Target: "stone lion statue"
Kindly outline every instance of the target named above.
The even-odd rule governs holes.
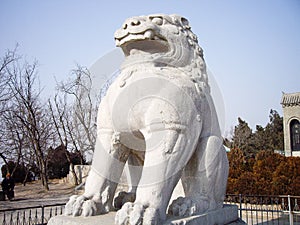
[[[188,216],[221,208],[224,199],[228,174],[228,161],[222,142],[218,120],[211,96],[202,49],[198,44],[196,35],[192,32],[187,19],[177,15],[158,14],[146,16],[133,17],[126,20],[120,29],[115,32],[116,45],[122,48],[125,58],[120,70],[120,74],[108,89],[106,95],[99,105],[97,127],[97,138],[91,170],[87,179],[84,194],[80,196],[72,196],[66,206],[66,215],[81,216],[90,216],[103,214],[115,209],[113,205],[116,190],[122,171],[126,168],[130,187],[127,193],[120,194],[117,198],[119,203],[114,205],[120,208],[116,214],[115,223],[119,225],[134,224],[162,224],[166,217],[166,213],[178,216]],[[174,188],[181,178],[185,195],[169,203]]]

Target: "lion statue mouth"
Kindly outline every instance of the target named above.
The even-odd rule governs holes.
[[[155,53],[161,53],[168,52],[169,48],[168,42],[164,40],[160,39],[152,39],[145,37],[140,37],[141,35],[140,34],[136,35],[131,34],[125,38],[126,40],[120,46],[123,50],[123,51],[126,56],[135,54],[143,52],[144,53],[154,54]],[[147,33],[146,31],[145,34]]]
[[[127,56],[132,55],[137,53],[148,53],[152,54],[157,53],[164,53],[169,51],[169,44],[166,38],[161,34],[160,30],[160,26],[164,24],[162,16],[151,16],[147,17],[131,18],[126,20],[122,27],[115,32],[115,36],[116,46],[121,47],[126,57]]]

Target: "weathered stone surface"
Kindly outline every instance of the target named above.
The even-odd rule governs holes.
[[[52,217],[47,224],[48,225],[114,225],[115,212],[110,212],[110,213],[98,216],[86,217],[76,217],[60,215],[61,216]]]
[[[247,223],[240,219],[237,220],[231,223],[227,224],[228,225],[247,225]]]
[[[198,215],[187,217],[175,219],[173,218],[168,219],[164,224],[165,225],[183,225],[181,224],[190,225],[200,225],[198,224],[205,225],[209,225],[220,224],[218,225],[225,224],[230,224],[238,220],[238,211],[237,206],[229,205],[225,205],[223,208]]]
[[[238,211],[236,206],[230,205],[225,205],[223,209],[219,209],[215,211],[210,212],[199,215],[189,217],[181,218],[174,217],[170,216],[167,221],[164,222],[163,225],[183,225],[181,224],[190,225],[212,225],[216,224],[221,225],[225,224],[228,225],[245,225],[246,223],[238,219]],[[61,216],[53,217],[48,223],[48,225],[114,225],[115,212],[110,212],[110,213],[98,216],[88,217],[81,217]]]
[[[228,172],[228,162],[222,139],[217,116],[210,90],[202,48],[199,46],[196,35],[192,32],[188,20],[178,15],[157,14],[153,15],[133,17],[126,20],[120,29],[115,32],[116,45],[122,48],[125,56],[119,75],[109,88],[98,109],[97,138],[91,170],[86,182],[85,193],[81,196],[72,196],[66,207],[66,215],[81,216],[93,216],[106,213],[113,210],[112,204],[117,184],[125,167],[127,171],[130,188],[128,192],[136,196],[130,196],[135,202],[126,202],[116,214],[116,225],[141,224],[159,224],[166,219],[166,212],[168,207],[168,214],[181,217],[188,217],[211,211],[222,210],[226,187]],[[170,206],[169,202],[174,188],[181,178],[185,196],[174,200]],[[120,195],[117,202],[123,204],[123,200]],[[211,217],[202,216],[207,219]]]

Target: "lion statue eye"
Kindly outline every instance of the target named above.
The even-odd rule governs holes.
[[[152,17],[152,22],[157,25],[159,25],[159,26],[163,24],[163,19],[159,17],[154,17],[153,19]]]

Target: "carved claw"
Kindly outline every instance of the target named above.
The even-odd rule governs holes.
[[[141,204],[128,202],[123,205],[123,207],[117,213],[115,219],[115,224],[118,225],[128,225],[126,224],[135,225],[142,225],[140,224],[147,225],[157,225],[161,224],[160,221],[158,214],[156,209],[149,207],[144,206]]]
[[[207,200],[203,199],[197,199],[197,201],[191,198],[192,197],[188,197],[182,198],[184,197],[180,197],[175,200],[172,203],[169,207],[168,214],[170,214],[176,216],[182,216],[180,217],[186,216],[190,216],[207,211],[209,207],[209,204]]]
[[[95,194],[93,197],[89,198],[86,197],[82,195],[82,196],[75,195],[71,196],[69,201],[68,202],[65,207],[65,215],[71,216],[70,215],[77,217],[75,216],[86,216],[84,217],[103,214],[109,211],[109,207],[102,203],[103,198],[101,198],[100,194]]]
[[[79,195],[75,195],[71,196],[65,207],[65,215],[68,216],[72,215],[73,213],[73,206],[76,201],[76,200],[78,196]]]
[[[75,216],[80,216],[82,212],[82,206],[85,200],[86,199],[82,196],[78,196],[80,197],[77,197],[75,202],[74,203],[72,211],[72,215]]]

